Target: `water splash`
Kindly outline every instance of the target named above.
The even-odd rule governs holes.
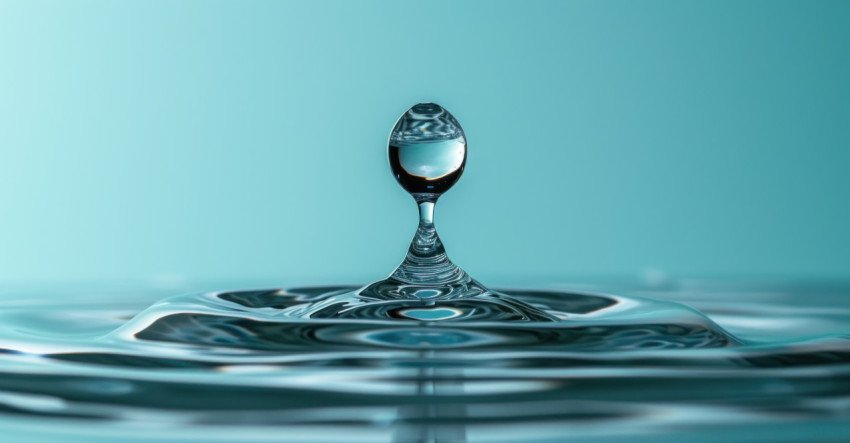
[[[393,175],[419,206],[419,225],[404,260],[387,278],[358,288],[348,286],[229,291],[171,297],[152,304],[122,305],[114,295],[100,299],[71,298],[65,304],[22,297],[0,307],[0,421],[5,437],[15,440],[14,429],[23,429],[22,439],[67,440],[70,434],[84,436],[84,441],[136,438],[138,428],[164,429],[153,440],[273,439],[277,441],[542,441],[618,436],[617,431],[663,438],[699,429],[712,438],[719,430],[751,423],[750,433],[772,439],[811,435],[779,424],[817,422],[821,437],[837,440],[850,434],[850,315],[845,298],[829,299],[807,315],[799,307],[816,299],[809,290],[783,307],[781,297],[750,306],[738,290],[723,300],[719,291],[686,291],[680,298],[702,307],[704,313],[670,299],[677,294],[611,295],[593,292],[488,289],[450,261],[434,225],[434,205],[460,178],[466,165],[467,139],[458,121],[439,105],[424,102],[404,112],[390,135],[388,153]],[[786,332],[799,326],[798,336]]]
[[[386,279],[375,282],[357,290],[329,297],[296,311],[305,318],[362,318],[385,319],[452,319],[456,321],[502,321],[557,322],[558,318],[520,300],[490,289],[474,279],[450,260],[436,230],[434,222],[434,210],[439,197],[450,189],[460,178],[466,165],[467,151],[466,135],[457,120],[445,109],[434,103],[421,103],[412,107],[401,116],[391,132],[388,143],[388,157],[393,174],[399,183],[415,199],[419,212],[419,224],[403,261]]]

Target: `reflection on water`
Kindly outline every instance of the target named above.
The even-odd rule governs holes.
[[[787,285],[775,288],[699,286],[653,292],[615,288],[628,297],[570,291],[501,291],[482,299],[434,300],[422,299],[362,301],[353,287],[323,287],[210,293],[172,297],[142,310],[138,301],[105,297],[64,302],[6,297],[0,308],[0,425],[14,436],[108,441],[123,437],[186,440],[267,439],[278,441],[558,441],[567,438],[618,437],[652,440],[698,432],[702,438],[720,440],[754,431],[765,438],[806,438],[803,431],[817,425],[818,437],[835,440],[847,435],[850,418],[850,299],[850,286]],[[322,316],[318,306],[348,306],[353,308],[340,317]],[[514,315],[532,309],[537,317]]]

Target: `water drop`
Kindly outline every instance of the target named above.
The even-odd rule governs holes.
[[[302,311],[300,315],[313,318],[418,318],[423,320],[437,312],[440,320],[479,318],[483,320],[508,319],[524,321],[558,321],[555,317],[509,296],[489,289],[474,279],[450,260],[434,226],[434,211],[437,200],[459,180],[465,168],[467,155],[466,137],[460,124],[451,113],[436,103],[419,103],[403,113],[391,131],[388,143],[388,156],[392,172],[399,183],[414,199],[419,209],[419,224],[403,261],[388,278],[370,284],[355,292],[332,297],[312,305]],[[453,315],[441,316],[448,312],[443,308],[454,309]],[[438,303],[451,303],[436,310]]]
[[[419,207],[419,225],[404,261],[394,272],[391,277],[398,281],[417,286],[402,289],[401,295],[423,298],[423,294],[441,295],[458,294],[450,289],[451,285],[469,280],[465,272],[450,261],[434,226],[433,215],[437,199],[457,182],[463,172],[466,161],[466,137],[459,123],[447,110],[434,103],[421,103],[412,107],[401,116],[391,132],[388,144],[388,153],[391,169],[399,184],[413,196]]]
[[[435,103],[421,103],[412,107],[401,116],[392,131],[389,140],[389,161],[394,175],[401,186],[419,200],[429,200],[434,201],[456,183],[462,174],[465,166],[467,149],[465,134],[456,119],[445,109]]]

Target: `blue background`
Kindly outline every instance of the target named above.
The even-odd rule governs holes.
[[[401,261],[416,224],[415,205],[388,173],[386,139],[398,115],[417,102],[434,101],[448,108],[463,125],[470,143],[466,175],[437,205],[437,226],[453,260],[481,280],[500,282],[579,278],[588,275],[748,276],[840,279],[850,276],[850,106],[850,1],[399,2],[31,1],[0,1],[0,283],[114,281],[142,280],[164,285],[215,280],[288,285],[370,281],[385,276]]]

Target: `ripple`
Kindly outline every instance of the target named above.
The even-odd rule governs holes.
[[[656,430],[686,425],[690,412],[728,424],[734,417],[767,426],[774,421],[847,418],[850,378],[850,334],[835,334],[769,343],[742,341],[706,316],[682,304],[645,298],[562,291],[498,291],[473,299],[363,300],[356,287],[336,286],[192,294],[162,300],[125,321],[127,312],[112,305],[33,305],[0,312],[0,415],[127,423],[153,422],[192,428],[197,433],[205,426],[320,426],[324,429],[392,427],[396,441],[439,429],[488,429],[494,425],[533,426],[558,434],[553,425],[634,426],[635,421],[654,423]],[[339,312],[344,305],[344,315],[323,317],[320,313]]]
[[[706,317],[684,306],[673,303],[603,295],[550,292],[516,293],[509,295],[497,293],[479,297],[442,300],[373,300],[361,298],[358,292],[336,287],[328,289],[325,295],[280,290],[227,292],[177,298],[155,305],[122,328],[120,335],[137,340],[253,350],[300,352],[318,347],[322,349],[368,349],[376,345],[407,349],[496,348],[510,350],[518,346],[562,350],[607,351],[637,349],[671,349],[721,347],[733,345],[739,342]],[[234,303],[245,309],[234,311],[227,305],[209,303],[210,299]],[[532,309],[541,315],[527,315]],[[325,317],[330,312],[336,313],[336,317]]]

